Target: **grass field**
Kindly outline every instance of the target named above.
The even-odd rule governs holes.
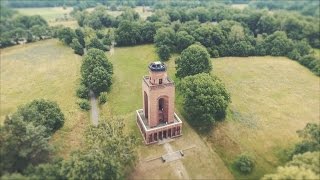
[[[222,79],[231,94],[232,102],[227,116],[226,121],[217,125],[210,135],[205,138],[219,154],[233,172],[236,178],[246,178],[255,179],[260,177],[265,173],[274,171],[276,167],[280,164],[283,157],[282,151],[297,142],[298,138],[296,131],[303,128],[309,122],[319,122],[319,102],[320,96],[319,77],[315,76],[307,69],[296,62],[283,57],[250,57],[248,58],[220,58],[213,60],[213,73]],[[256,167],[254,173],[249,176],[242,176],[233,171],[231,167],[234,158],[242,152],[247,152],[255,157],[256,163]]]
[[[81,57],[74,54],[71,48],[62,45],[59,41],[51,39],[23,45],[14,46],[9,48],[1,49],[1,109],[1,121],[2,123],[6,115],[16,111],[17,107],[38,98],[43,98],[56,101],[62,110],[66,118],[63,128],[57,131],[52,139],[52,143],[58,148],[57,153],[63,157],[67,157],[71,151],[75,150],[81,146],[82,138],[82,133],[88,123],[88,115],[80,111],[76,102],[75,90],[80,74]]]
[[[319,89],[319,78],[298,63],[282,57],[252,57],[240,58],[231,57],[213,59],[213,73],[222,79],[231,95],[232,101],[225,121],[217,125],[209,135],[199,136],[184,120],[183,131],[183,136],[170,143],[175,151],[194,145],[197,147],[185,152],[185,156],[182,161],[191,178],[232,179],[231,171],[236,179],[247,178],[256,179],[267,173],[274,171],[277,166],[281,165],[283,156],[282,151],[291,146],[298,141],[296,130],[302,129],[307,122],[317,122],[319,118]],[[83,140],[83,131],[90,122],[88,113],[81,112],[76,103],[75,91],[80,74],[81,57],[74,54],[71,48],[62,45],[59,41],[53,39],[1,49],[1,94],[0,103],[1,123],[5,116],[15,111],[18,106],[37,98],[44,98],[56,101],[67,118],[64,127],[53,136],[52,143],[58,147],[57,154],[66,158],[73,151],[81,147]],[[180,176],[174,172],[174,167],[160,161],[145,162],[146,159],[158,156],[165,153],[164,147],[158,145],[146,146],[142,143],[141,135],[135,123],[135,110],[142,107],[141,77],[148,73],[147,65],[157,59],[153,44],[132,47],[116,48],[113,56],[109,57],[114,67],[114,83],[108,95],[108,102],[101,107],[100,114],[101,119],[105,119],[117,117],[123,118],[127,126],[126,130],[134,133],[140,140],[138,151],[139,161],[130,179],[157,178],[165,178],[176,179]],[[239,175],[232,167],[232,163],[236,156],[243,152],[247,152],[255,158],[256,164],[254,172],[248,176]],[[169,75],[174,78],[175,69],[173,57],[167,63]],[[181,112],[181,98],[177,91],[176,102],[176,113]]]
[[[39,15],[43,17],[49,24],[50,26],[61,25],[62,25],[73,28],[78,26],[77,22],[71,18],[69,14],[72,10],[74,8],[70,7],[64,9],[61,7],[51,7],[47,8],[18,8],[14,9],[17,10],[20,14],[25,15],[31,16],[32,15]],[[56,19],[61,19],[65,17],[66,16],[66,17],[71,20],[58,20]]]
[[[110,59],[114,67],[114,83],[111,91],[108,96],[108,101],[101,109],[101,117],[106,119],[112,117],[118,117],[123,118],[127,126],[127,130],[134,132],[140,140],[139,149],[138,147],[139,160],[138,164],[134,172],[131,176],[132,179],[145,179],[150,177],[159,179],[164,178],[176,179],[179,177],[175,172],[174,168],[167,164],[160,161],[144,162],[147,159],[165,154],[164,147],[157,145],[145,146],[142,142],[141,135],[135,123],[135,110],[142,108],[142,94],[141,90],[142,76],[148,74],[147,64],[157,59],[153,45],[142,45],[144,46],[139,46],[124,48],[116,48],[115,53]],[[185,156],[182,161],[191,178],[202,178],[230,179],[232,176],[218,155],[209,148],[206,145],[190,126],[186,123],[184,123],[183,130],[183,136],[170,143],[174,150],[179,150],[190,146],[195,145],[195,149],[185,152]],[[169,73],[172,78],[174,71],[174,61],[170,60],[168,63]]]

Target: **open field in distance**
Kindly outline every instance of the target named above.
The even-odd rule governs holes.
[[[18,106],[30,102],[35,99],[41,98],[56,101],[64,114],[66,119],[63,127],[55,133],[52,139],[52,143],[58,148],[57,153],[63,157],[68,157],[71,152],[81,146],[83,138],[83,131],[90,122],[87,114],[82,112],[76,103],[77,99],[75,92],[80,76],[81,57],[73,53],[72,49],[63,45],[62,43],[55,39],[51,39],[33,43],[1,49],[1,107],[1,124],[5,118],[5,116],[15,111]]]
[[[50,7],[46,8],[16,8],[14,9],[20,13],[20,14],[29,16],[34,15],[39,15],[43,17],[49,24],[50,26],[61,25],[73,28],[78,27],[77,21],[72,18],[69,14],[72,10],[73,9],[72,7],[68,7],[65,9],[62,8],[64,7]],[[69,18],[67,19],[69,20],[64,20],[65,17]]]

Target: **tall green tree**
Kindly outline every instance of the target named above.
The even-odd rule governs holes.
[[[127,20],[123,20],[125,21],[121,21],[118,28],[116,29],[115,34],[115,39],[118,45],[122,46],[133,45],[141,43],[142,39],[141,34],[141,25],[137,22],[131,22]]]
[[[85,48],[85,42],[84,38],[85,40],[85,35],[82,29],[81,28],[77,28],[76,30],[75,28],[75,33],[79,42],[83,48],[84,46]]]
[[[5,121],[4,127],[1,127],[0,132],[1,136],[0,141],[0,150],[1,148],[0,156],[1,160],[0,164],[1,174],[5,172],[11,173],[16,171],[21,172],[30,164],[37,164],[45,162],[49,159],[49,154],[52,149],[51,148],[48,142],[50,136],[46,133],[46,129],[43,125],[36,126],[32,123],[24,121],[21,117],[14,117],[8,118]]]
[[[257,30],[259,34],[265,33],[270,34],[271,34],[277,30],[279,25],[281,24],[277,21],[277,19],[273,17],[273,15],[266,14],[262,16],[259,20],[257,26]]]
[[[169,47],[171,53],[174,50],[175,46],[175,38],[176,38],[174,30],[172,28],[164,27],[162,28],[161,28],[156,31],[156,36],[155,34],[154,40],[156,47],[160,47],[161,45],[165,45]]]
[[[291,39],[288,39],[286,33],[282,31],[277,31],[270,35],[264,40],[267,53],[267,54],[275,56],[285,56],[291,51],[293,47],[293,43]]]
[[[181,52],[188,47],[194,43],[195,39],[185,31],[180,31],[176,33],[176,37],[177,51],[180,52]]]
[[[154,37],[156,33],[157,28],[155,23],[149,22],[147,22],[143,24],[141,28],[141,36],[143,40],[143,42],[148,43],[153,43],[154,41]]]
[[[58,31],[58,35],[57,35],[59,39],[60,40],[66,44],[66,45],[70,45],[72,42],[73,38],[77,37],[76,36],[75,33],[72,29],[68,27],[65,27],[63,28]]]
[[[193,75],[201,73],[208,73],[212,70],[212,66],[210,60],[210,56],[206,49],[202,46],[197,44],[190,46],[186,49],[182,51],[181,55],[177,58],[175,62],[177,71],[176,74],[177,77],[182,78],[191,75]]]
[[[109,90],[112,84],[113,67],[111,63],[109,62],[107,57],[103,51],[98,49],[93,48],[88,50],[87,54],[84,56],[82,65],[81,66],[81,71],[82,81],[85,86],[94,92],[98,94],[105,91]]]
[[[225,113],[229,103],[231,102],[230,95],[227,91],[223,83],[216,77],[205,73],[201,73],[193,76],[188,76],[183,79],[178,87],[182,94],[184,98],[183,105],[185,112],[188,116],[187,120],[188,119],[192,125],[200,130],[209,130],[212,124],[225,116]]]
[[[49,35],[47,31],[48,31],[46,27],[47,26],[34,25],[33,27],[32,25],[31,31],[34,36],[37,36],[41,41],[43,38],[43,36],[47,36]]]
[[[319,159],[320,153],[319,151],[317,152],[307,152],[303,154],[295,155],[292,160],[288,162],[285,166],[281,167],[278,167],[277,172],[273,174],[269,174],[265,175],[262,179],[264,180],[283,179],[319,179],[320,175],[319,166],[320,166]]]
[[[17,112],[13,113],[9,118],[9,116],[5,119],[4,126],[0,128],[0,157],[1,161],[0,164],[1,174],[5,172],[14,172],[16,171],[21,172],[29,165],[36,165],[49,160],[49,154],[52,150],[52,148],[48,142],[51,136],[57,129],[61,128],[64,122],[64,116],[56,103],[41,99],[39,100],[35,100],[25,105],[18,108]]]
[[[296,144],[294,149],[293,154],[301,154],[307,152],[320,151],[320,125],[318,124],[312,123],[308,123],[304,129],[299,131],[297,131],[300,138],[302,138],[302,141]]]
[[[74,38],[72,41],[72,43],[70,45],[74,50],[75,53],[81,55],[81,57],[84,53],[83,46],[79,43],[78,39]]]
[[[165,45],[161,45],[161,46],[157,48],[157,53],[161,61],[165,61],[169,60],[170,56],[170,49],[169,47]]]
[[[118,119],[116,120],[112,120],[104,121],[100,122],[97,127],[91,127],[87,130],[86,135],[86,147],[84,147],[83,151],[73,155],[70,161],[66,162],[64,166],[67,170],[67,177],[71,179],[78,178],[80,173],[83,179],[124,179],[133,166],[135,162],[136,158],[136,137],[131,134],[125,133],[124,130],[125,125],[122,120]]]
[[[103,45],[103,44],[98,38],[94,38],[88,43],[87,48],[88,50],[92,48],[98,49],[104,51],[108,49]]]
[[[18,111],[13,114],[11,118],[17,119],[22,118],[23,121],[30,122],[34,124],[35,126],[39,126],[40,125],[45,127],[46,128],[46,132],[50,135],[52,134],[63,126],[65,118],[64,115],[59,107],[57,103],[49,100],[41,99],[37,99],[39,100],[33,100],[33,101],[18,108]]]

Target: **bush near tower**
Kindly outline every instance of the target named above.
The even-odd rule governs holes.
[[[224,118],[228,104],[231,102],[230,95],[227,91],[223,83],[215,76],[205,73],[201,73],[199,74],[185,77],[181,82],[178,87],[182,93],[184,98],[183,107],[185,111],[189,118],[188,119],[191,124],[200,130],[205,130],[210,129],[211,125],[218,120]]]

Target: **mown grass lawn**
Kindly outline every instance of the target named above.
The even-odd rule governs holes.
[[[1,50],[1,94],[0,98],[1,110],[1,125],[5,116],[15,111],[19,105],[22,105],[35,99],[44,98],[50,100],[56,101],[63,112],[66,118],[64,126],[53,135],[52,142],[57,148],[57,154],[63,157],[68,157],[69,153],[80,147],[83,139],[83,131],[89,122],[87,113],[81,112],[76,103],[77,99],[75,95],[75,91],[79,80],[80,74],[81,57],[74,54],[72,49],[65,46],[57,40],[51,39],[23,45],[20,45],[7,48]]]
[[[78,27],[76,20],[72,19],[69,14],[73,9],[72,7],[68,7],[65,9],[62,8],[64,7],[49,7],[47,8],[15,8],[14,10],[18,11],[20,14],[29,16],[34,15],[39,15],[43,17],[49,24],[50,26],[61,25],[73,28]],[[58,20],[56,19],[61,19],[65,17],[66,16],[71,20]]]
[[[303,129],[308,122],[319,122],[320,91],[319,82],[319,78],[307,69],[296,62],[283,57],[249,57],[243,58],[231,57],[229,58],[218,58],[213,60],[213,69],[212,73],[218,76],[225,84],[231,95],[232,100],[226,120],[215,127],[210,135],[204,137],[207,141],[218,153],[233,172],[236,178],[246,178],[253,179],[260,178],[263,174],[272,172],[281,164],[284,157],[283,150],[292,146],[298,141],[297,130]],[[254,172],[248,176],[244,176],[239,174],[231,168],[234,158],[242,152],[247,152],[255,157],[256,165]]]

